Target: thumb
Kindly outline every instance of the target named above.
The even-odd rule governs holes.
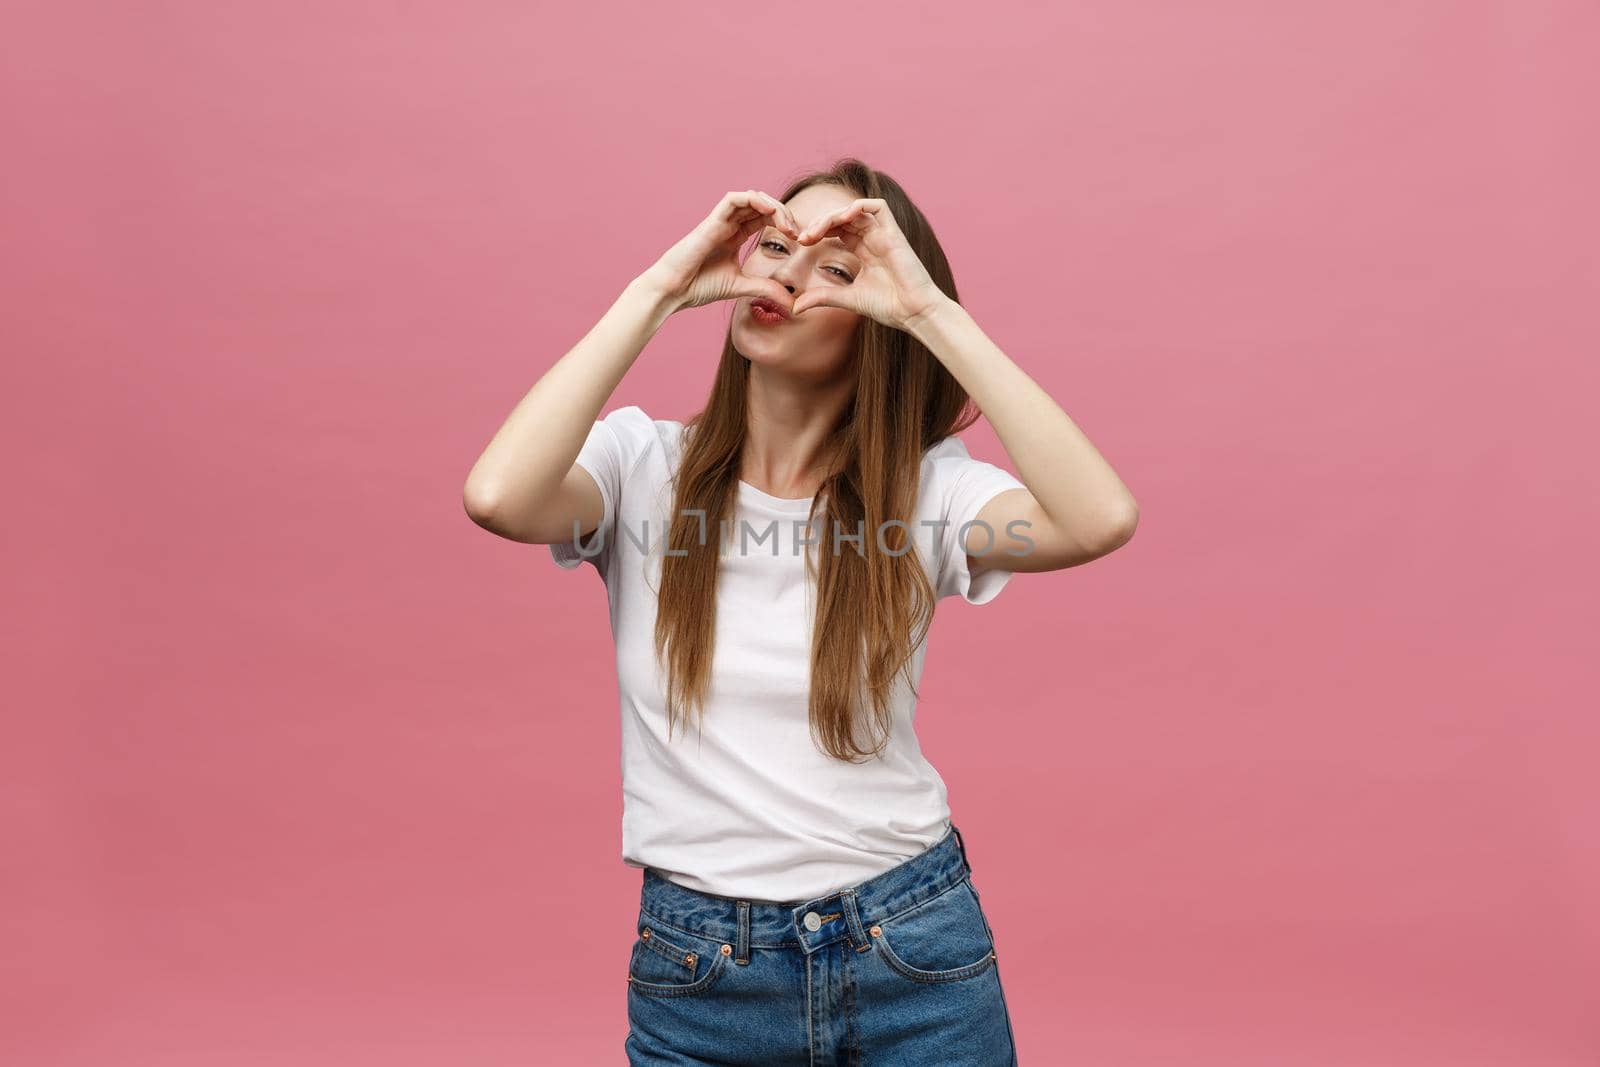
[[[834,307],[853,311],[857,310],[846,298],[842,289],[832,288],[824,288],[807,291],[794,300],[791,314],[796,316],[813,307]]]
[[[772,279],[763,279],[742,275],[736,280],[734,298],[768,298],[782,307],[793,310],[794,298],[787,288]]]

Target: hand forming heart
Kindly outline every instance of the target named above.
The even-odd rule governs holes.
[[[799,232],[798,243],[808,246],[829,237],[838,237],[864,265],[850,285],[810,287],[794,300],[793,313],[797,317],[812,307],[827,306],[849,310],[891,327],[904,330],[917,319],[950,299],[935,283],[905,237],[883,198],[862,198],[814,221]]]

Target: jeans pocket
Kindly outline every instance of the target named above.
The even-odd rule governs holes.
[[[904,978],[923,983],[951,982],[975,977],[993,968],[996,957],[991,931],[968,878],[956,885],[898,915],[870,926],[869,933],[887,965]]]
[[[729,953],[724,951],[724,944],[716,940],[663,925],[642,910],[637,923],[637,935],[632,948],[628,971],[629,986],[632,991],[649,996],[685,996],[703,992],[713,986],[725,969]]]

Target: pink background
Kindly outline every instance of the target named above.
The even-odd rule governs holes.
[[[768,8],[502,3],[105,3],[9,2],[0,41],[1,261],[8,508],[0,1061],[35,1066],[620,1063],[638,872],[620,864],[617,710],[602,586],[470,523],[459,498],[466,471],[512,405],[640,272],[734,187],[779,190],[796,171],[856,153],[902,180],[935,222],[978,322],[1089,433],[1137,495],[1143,520],[1131,545],[1090,567],[1018,578],[992,606],[943,604],[919,718],[990,910],[1023,1063],[1118,1065],[1590,1065],[1600,1062],[1600,839],[1594,652],[1597,85],[1593,2],[1081,3]],[[684,418],[706,393],[728,305],[671,320],[609,402]],[[973,453],[1013,468],[985,423],[967,434]]]

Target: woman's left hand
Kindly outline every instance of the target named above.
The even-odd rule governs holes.
[[[909,330],[910,324],[951,299],[936,285],[900,229],[883,198],[862,198],[809,224],[799,234],[798,243],[809,246],[829,237],[838,237],[863,266],[850,284],[811,286],[794,301],[792,312],[796,317],[811,307],[827,306],[846,309],[896,329]]]

